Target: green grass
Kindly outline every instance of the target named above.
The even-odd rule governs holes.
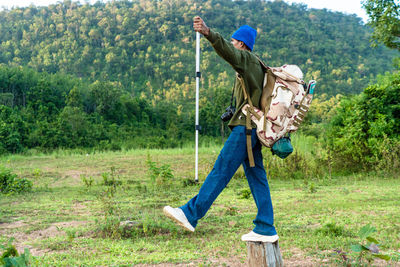
[[[21,177],[29,178],[35,183],[33,192],[21,195],[0,195],[0,243],[5,243],[11,235],[16,238],[14,242],[21,251],[25,247],[29,247],[35,257],[33,266],[123,266],[135,264],[179,263],[184,264],[193,263],[199,266],[243,265],[246,261],[247,252],[245,243],[240,241],[240,236],[253,228],[252,222],[257,212],[252,197],[246,198],[245,189],[249,187],[240,168],[226,189],[222,192],[205,217],[200,221],[194,233],[186,233],[161,214],[163,205],[179,206],[184,204],[199,191],[199,185],[184,185],[184,181],[194,177],[194,151],[190,146],[180,149],[158,150],[138,150],[84,154],[77,154],[64,151],[27,156],[11,155],[0,158],[0,163],[11,169]],[[299,166],[307,167],[307,174],[283,177],[283,172],[269,170],[269,180],[275,215],[275,223],[280,239],[280,245],[284,260],[289,265],[341,265],[340,257],[332,250],[339,249],[350,253],[350,246],[358,242],[357,232],[363,226],[369,223],[378,229],[374,237],[382,242],[384,252],[396,257],[391,265],[399,264],[400,241],[399,178],[364,174],[341,176],[327,175],[324,166],[308,159],[315,153],[305,144],[315,142],[314,138],[299,138],[292,141],[303,146],[302,153],[296,160],[300,163],[284,170],[286,172],[299,172]],[[199,175],[201,183],[211,169],[220,149],[217,145],[200,149]],[[148,153],[158,167],[168,163],[173,174],[173,178],[152,180],[149,168],[146,163]],[[130,220],[135,222],[135,227],[125,237],[113,232],[112,220],[122,221]],[[115,196],[105,196],[104,173],[111,177],[111,167],[115,168],[114,178],[123,184],[116,186]],[[265,154],[266,165],[276,168],[282,165],[282,161]],[[82,178],[94,180],[92,186],[86,186]],[[305,160],[311,162],[307,166]]]

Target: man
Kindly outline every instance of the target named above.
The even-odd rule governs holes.
[[[242,241],[275,242],[278,238],[273,222],[273,211],[269,188],[263,163],[261,151],[261,145],[257,137],[255,127],[247,132],[251,137],[251,142],[255,167],[250,167],[246,143],[246,118],[240,110],[248,101],[244,96],[243,89],[237,77],[234,88],[234,92],[236,99],[236,111],[228,124],[232,131],[218,157],[214,167],[204,182],[198,194],[180,208],[164,207],[164,214],[172,219],[185,229],[193,232],[198,222],[206,213],[214,201],[230,181],[237,169],[242,164],[254,199],[258,210],[257,216],[253,222],[256,226],[251,232],[242,236]],[[262,67],[258,59],[252,52],[257,32],[248,25],[241,26],[232,36],[230,43],[219,34],[209,29],[201,18],[197,16],[193,22],[194,30],[202,34],[208,39],[218,55],[228,62],[243,80],[246,90],[254,106],[259,107],[264,75]]]

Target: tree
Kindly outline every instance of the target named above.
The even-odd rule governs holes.
[[[367,0],[363,2],[363,6],[369,16],[369,20],[368,24],[374,28],[374,31],[372,37],[377,41],[382,43],[388,47],[395,49],[400,50],[400,4],[399,0]]]

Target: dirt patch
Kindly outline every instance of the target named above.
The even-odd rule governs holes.
[[[244,260],[237,257],[221,258],[212,258],[201,260],[203,259],[196,260],[186,263],[171,263],[149,264],[140,264],[134,266],[143,267],[147,267],[151,266],[158,267],[171,267],[176,266],[180,267],[187,266],[198,266],[202,264],[206,266],[219,266],[240,267],[247,266],[247,255]],[[295,267],[301,266],[302,267],[327,265],[330,262],[327,260],[323,260],[304,255],[304,252],[297,248],[289,250],[293,255],[288,259],[283,259],[284,266]]]
[[[90,210],[87,206],[86,203],[90,203],[93,201],[79,201],[75,200],[74,202],[73,200],[73,205],[71,206],[72,210],[68,213],[71,214],[82,216],[88,216],[92,215],[91,211]]]
[[[29,253],[33,256],[42,256],[52,252],[52,250],[48,249],[39,249],[29,245],[25,245],[17,243],[18,244],[14,244],[16,248],[19,252],[20,254],[24,253],[24,249],[27,248],[29,249]]]
[[[14,221],[16,222],[8,223],[0,223],[0,232],[1,234],[2,230],[9,229],[13,229],[27,226],[27,224],[26,224],[22,221]]]
[[[44,239],[57,236],[64,236],[66,235],[64,231],[63,232],[63,228],[70,228],[82,225],[89,223],[85,221],[71,221],[69,222],[62,222],[54,223],[49,227],[43,230],[34,231],[27,235],[26,236],[28,240]]]
[[[67,222],[62,222],[54,223],[53,225],[60,227],[66,227],[70,228],[71,227],[75,227],[83,225],[89,223],[86,221],[71,221]]]
[[[81,175],[85,175],[85,172],[84,172],[77,170],[67,170],[69,171],[65,171],[65,172],[62,176],[62,178],[55,182],[52,186],[55,187],[63,185],[67,182],[68,185],[75,185],[82,184]]]
[[[66,236],[66,232],[62,230],[65,228],[71,228],[87,224],[87,221],[79,221],[59,222],[51,224],[48,228],[41,230],[34,231],[28,234],[24,233],[23,230],[27,228],[28,224],[26,224],[22,221],[15,222],[6,224],[6,229],[2,224],[0,225],[1,229],[0,234],[10,237],[14,237],[15,239],[13,243],[19,252],[23,253],[24,248],[28,248],[30,252],[33,256],[40,256],[53,251],[49,249],[39,249],[29,245],[27,243],[35,240],[46,239],[51,237],[62,236]],[[15,228],[20,228],[21,231],[15,232]]]
[[[157,267],[183,267],[190,266],[188,267],[197,266],[204,266],[202,265],[209,266],[221,266],[238,267],[247,266],[246,262],[242,263],[240,259],[236,258],[221,258],[217,259],[197,260],[191,262],[183,263],[171,263],[149,264],[138,264],[134,266],[141,267],[150,267],[148,266]]]
[[[285,266],[300,266],[304,267],[313,266],[320,266],[327,263],[320,259],[305,255],[305,252],[298,248],[292,248],[289,250],[292,255],[290,258],[284,258],[283,261]],[[281,249],[282,254],[286,251]]]

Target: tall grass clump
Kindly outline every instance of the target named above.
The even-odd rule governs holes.
[[[292,143],[294,147],[294,152],[286,158],[282,159],[272,154],[269,149],[263,149],[264,164],[267,172],[267,176],[272,178],[291,179],[318,179],[323,177],[328,169],[329,165],[320,143],[316,137],[312,136],[305,136],[299,133],[295,133],[297,134],[292,136]]]

